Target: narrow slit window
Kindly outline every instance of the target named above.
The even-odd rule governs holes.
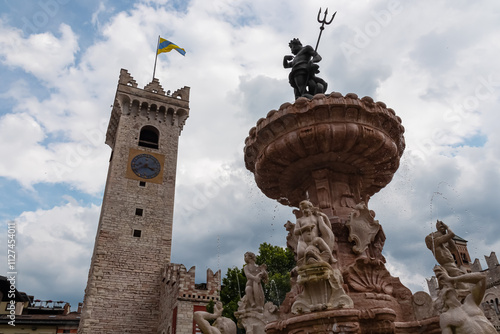
[[[141,232],[143,231],[135,229],[134,228],[133,235],[135,237],[140,238],[142,233]]]

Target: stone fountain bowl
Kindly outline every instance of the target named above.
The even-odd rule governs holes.
[[[330,95],[317,94],[311,100],[301,97],[293,103],[285,103],[277,110],[272,110],[251,129],[245,141],[244,156],[246,168],[254,173],[257,185],[266,196],[291,206],[295,206],[306,197],[305,191],[314,181],[311,174],[316,170],[328,169],[334,172],[357,175],[361,181],[360,190],[362,197],[371,196],[389,183],[399,166],[399,162],[405,147],[404,128],[399,117],[382,102],[375,102],[369,97],[358,98],[356,94],[350,93],[345,96],[333,91]]]

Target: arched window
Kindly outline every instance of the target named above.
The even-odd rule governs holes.
[[[151,148],[158,149],[159,145],[159,132],[155,127],[151,126],[146,126],[141,129],[141,130],[139,138],[139,146],[147,147]]]

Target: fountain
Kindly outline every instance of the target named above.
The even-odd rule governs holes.
[[[296,223],[288,222],[284,225],[288,231],[287,244],[295,253],[297,267],[292,273],[292,288],[280,308],[278,319],[269,321],[265,327],[266,334],[306,333],[439,333],[439,317],[432,315],[422,320],[423,309],[429,306],[426,298],[414,298],[410,290],[388,272],[382,250],[386,238],[382,226],[375,218],[375,213],[369,209],[369,199],[388,184],[399,167],[399,162],[405,148],[404,129],[401,119],[384,102],[376,102],[370,97],[359,98],[354,92],[344,95],[337,92],[325,94],[327,83],[314,75],[319,72],[316,63],[321,60],[316,50],[295,39],[289,43],[293,56],[284,56],[284,68],[292,68],[289,79],[296,97],[295,103],[285,103],[277,110],[272,110],[251,129],[245,141],[244,156],[246,168],[254,174],[257,185],[266,196],[288,206],[295,207]]]
[[[238,324],[249,334],[322,334],[338,333],[367,334],[467,333],[492,334],[497,331],[480,310],[480,304],[485,294],[486,278],[483,273],[466,273],[456,266],[450,251],[452,239],[455,235],[447,225],[438,220],[436,224],[437,230],[426,237],[425,242],[439,264],[435,269],[441,296],[434,302],[428,293],[420,291],[414,294],[386,269],[386,260],[382,253],[386,237],[374,211],[369,209],[370,198],[388,184],[397,170],[405,147],[404,130],[401,119],[382,102],[376,102],[370,97],[359,98],[354,92],[344,95],[337,92],[325,94],[327,83],[314,75],[319,72],[315,62],[322,60],[316,50],[295,39],[289,43],[294,56],[284,56],[284,68],[292,68],[289,79],[296,98],[295,103],[285,103],[277,110],[272,110],[251,129],[245,141],[244,156],[246,168],[254,174],[257,185],[266,196],[290,207],[295,207],[296,222],[286,222],[284,226],[288,232],[286,244],[295,254],[296,267],[291,271],[291,287],[279,309],[271,302],[265,302],[261,283],[268,279],[266,264],[257,265],[255,254],[248,251],[245,255],[247,284],[237,312]],[[235,334],[235,328],[222,328],[228,319],[221,317],[220,304],[218,313],[196,312],[200,327],[204,325],[208,334]],[[206,319],[218,319],[210,328]]]

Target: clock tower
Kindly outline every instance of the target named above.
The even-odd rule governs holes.
[[[103,333],[156,333],[160,315],[159,308],[162,271],[170,261],[178,140],[184,124],[189,114],[189,87],[182,88],[171,94],[165,92],[156,78],[141,90],[128,71],[122,68],[106,135],[106,142],[112,150],[101,212],[85,295],[83,312],[78,333],[94,334]]]

